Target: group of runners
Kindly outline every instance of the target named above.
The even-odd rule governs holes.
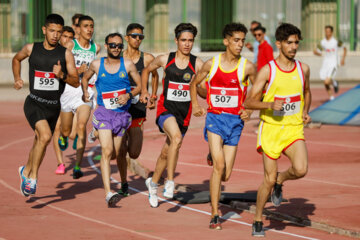
[[[120,199],[120,194],[128,195],[126,155],[136,159],[141,151],[143,139],[143,123],[146,119],[146,108],[154,109],[157,101],[156,123],[160,131],[166,134],[166,139],[156,163],[153,176],[145,181],[149,194],[150,207],[158,207],[158,183],[165,168],[168,173],[162,196],[173,199],[175,186],[174,175],[181,145],[189,126],[191,115],[198,117],[206,114],[204,137],[208,141],[213,171],[210,180],[211,212],[210,229],[221,229],[218,207],[222,181],[228,181],[235,161],[238,144],[245,121],[249,120],[253,110],[261,110],[257,149],[263,155],[264,179],[258,191],[255,215],[252,230],[252,236],[265,236],[262,220],[263,208],[270,195],[274,205],[279,206],[282,200],[282,186],[285,181],[303,177],[307,171],[307,153],[302,127],[311,120],[308,114],[311,101],[309,81],[309,66],[294,59],[302,36],[300,31],[295,25],[283,23],[276,30],[276,44],[280,54],[257,72],[255,65],[240,54],[245,44],[247,29],[242,23],[232,23],[225,25],[222,34],[226,51],[205,62],[191,53],[198,29],[190,23],[180,23],[174,30],[177,50],[156,57],[139,49],[144,36],[144,27],[137,23],[129,24],[124,37],[119,33],[111,33],[104,38],[107,57],[95,58],[101,47],[93,41],[94,21],[90,16],[80,16],[73,32],[68,28],[64,28],[64,20],[59,14],[49,14],[42,29],[45,37],[43,42],[28,44],[13,57],[14,88],[19,89],[25,84],[20,75],[21,62],[29,56],[29,83],[30,93],[24,104],[25,116],[36,134],[26,165],[19,167],[21,193],[25,196],[35,195],[39,168],[53,134],[61,150],[67,147],[69,138],[76,140],[76,162],[73,172],[73,178],[80,178],[83,174],[80,168],[86,144],[86,126],[92,110],[95,109],[92,119],[93,129],[88,137],[91,142],[98,138],[101,146],[101,171],[107,205],[112,208]],[[121,178],[121,188],[118,193],[110,190],[110,160],[116,158]],[[283,172],[278,173],[277,160],[282,152],[290,159],[291,167]],[[157,95],[159,67],[165,72],[162,82],[163,90],[158,99]],[[208,106],[207,111],[199,105],[197,95],[206,99]],[[152,74],[152,92],[147,91],[150,73]],[[72,34],[74,39],[69,38],[67,32]],[[251,81],[251,90],[246,93]],[[127,47],[123,52],[125,39]],[[61,174],[63,169],[56,169]],[[93,85],[97,93],[95,97]]]

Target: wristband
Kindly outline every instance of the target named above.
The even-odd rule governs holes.
[[[151,99],[157,100],[157,96],[155,95],[153,95],[152,94]]]
[[[129,94],[129,98],[130,100],[133,99],[133,96],[131,92],[127,93]]]

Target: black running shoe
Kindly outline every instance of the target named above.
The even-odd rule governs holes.
[[[259,221],[255,221],[252,225],[252,236],[257,237],[265,237],[265,234],[263,226],[263,222]]]
[[[207,158],[207,163],[209,166],[213,166],[213,162],[212,158],[211,153],[208,153]]]
[[[128,182],[124,182],[126,183],[121,183],[121,188],[118,192],[118,194],[122,195],[126,197],[130,195],[128,191],[129,185],[128,187]]]
[[[82,177],[83,177],[83,173],[80,168],[81,167],[75,166],[73,170],[73,179],[78,179]]]
[[[209,226],[210,230],[211,229],[221,230],[222,229],[220,221],[220,217],[217,215],[215,215],[211,220]]]
[[[271,200],[274,206],[276,206],[276,207],[280,206],[280,205],[282,201],[282,186],[284,185],[275,183],[273,191],[271,195]]]
[[[335,80],[333,80],[333,84],[335,93],[338,93],[339,89],[339,85],[337,81]]]

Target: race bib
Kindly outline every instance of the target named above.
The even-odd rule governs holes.
[[[190,84],[188,83],[178,83],[170,81],[169,82],[167,94],[167,100],[181,102],[187,102],[191,101],[190,94]]]
[[[274,100],[284,100],[284,102],[283,106],[280,111],[275,111],[274,109],[273,114],[275,116],[288,116],[293,115],[299,113],[300,110],[301,98],[300,94],[295,94],[297,95],[285,96],[279,96],[275,95]]]
[[[140,97],[139,94],[135,96],[134,95],[131,101],[131,104],[137,104],[139,100]],[[131,86],[131,90],[135,89],[135,87],[133,86]]]
[[[58,80],[53,72],[47,72],[39,71],[35,70],[34,81],[34,88],[35,90],[46,91],[55,91],[59,90],[59,80]]]
[[[210,98],[212,106],[216,107],[225,108],[234,108],[238,107],[239,99],[239,90],[236,88],[222,88],[212,87],[211,90],[210,94]]]
[[[125,105],[122,105],[117,103],[118,99],[120,95],[126,94],[126,89],[123,89],[114,91],[107,92],[103,92],[102,95],[104,104],[106,109],[115,109],[120,108]]]

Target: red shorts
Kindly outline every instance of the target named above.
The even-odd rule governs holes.
[[[132,128],[141,127],[146,120],[146,118],[135,118],[137,119],[133,119],[131,124],[129,128]]]

